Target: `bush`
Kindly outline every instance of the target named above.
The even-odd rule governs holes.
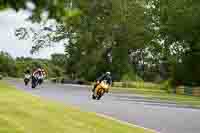
[[[122,87],[127,88],[137,88],[137,83],[135,82],[123,82],[122,85]]]
[[[1,76],[0,74],[0,80],[4,79],[3,78],[2,74]]]
[[[7,73],[4,73],[0,74],[2,77],[8,77],[8,74]]]
[[[113,82],[112,86],[115,87],[122,87],[122,82]]]
[[[52,78],[49,80],[53,83],[59,83],[60,82],[59,78]]]
[[[200,86],[200,79],[199,77],[200,73],[199,69],[200,65],[200,59],[199,61],[200,55],[198,54],[193,54],[191,53],[190,55],[186,55],[183,59],[183,62],[175,65],[173,69],[173,84],[176,86],[184,85],[187,86]]]
[[[122,76],[121,81],[130,81],[141,80],[141,78],[136,75],[133,71],[131,71],[127,73]]]
[[[169,93],[174,93],[175,91],[175,89],[173,89],[172,82],[172,80],[170,79],[168,80],[167,80],[162,83],[160,88],[163,90],[164,90]]]
[[[113,86],[116,87],[132,88],[138,88],[153,89],[160,89],[161,88],[159,84],[150,83],[141,81],[131,82],[127,82],[129,81],[125,82],[114,82]]]

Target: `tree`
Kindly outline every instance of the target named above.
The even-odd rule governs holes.
[[[15,61],[14,60],[8,53],[4,52],[1,51],[0,54],[0,73],[4,75],[5,76],[10,76],[15,77],[19,76],[17,74],[17,69],[15,65]]]
[[[149,4],[148,9],[150,15],[149,24],[154,25],[153,32],[157,37],[153,37],[151,43],[153,43],[153,51],[161,55],[159,60],[166,62],[170,67],[171,77],[173,77],[175,81],[181,82],[184,84],[189,81],[191,84],[199,82],[199,77],[194,75],[199,75],[198,68],[199,64],[198,60],[196,60],[199,56],[199,48],[200,48],[198,36],[199,36],[199,18],[200,12],[199,8],[200,2],[195,0],[187,0],[183,1],[179,0],[165,0],[161,1],[155,0],[150,0],[148,4]],[[187,76],[180,73],[188,74]]]
[[[180,76],[176,75],[175,79],[183,83],[184,84],[194,84],[199,83],[200,79],[197,75],[199,75],[200,73],[198,69],[200,65],[198,59],[200,56],[199,52],[200,50],[199,39],[200,31],[199,26],[200,28],[200,18],[199,20],[200,15],[200,11],[198,7],[200,6],[200,2],[195,0],[188,0],[184,1],[176,0],[175,1],[165,0],[162,5],[162,9],[161,24],[162,36],[166,38],[172,43],[177,42],[181,43],[181,45],[185,47],[186,51],[185,54],[183,54],[181,63],[177,64],[177,68],[183,68],[181,69],[174,69],[177,71],[176,74],[181,73],[187,73],[187,76],[183,76],[180,78]]]
[[[77,39],[81,40],[77,42],[78,48],[85,51],[81,57],[85,59],[90,59],[87,64],[91,64],[88,66],[97,66],[92,69],[95,69],[103,71],[109,70],[118,75],[117,77],[122,77],[122,75],[130,70],[129,64],[128,53],[129,49],[135,49],[140,48],[144,46],[144,38],[145,34],[144,27],[144,15],[143,8],[140,4],[135,1],[120,1],[122,0],[115,1],[109,0],[111,1],[102,1],[104,2],[95,1],[88,10],[82,17],[82,20],[88,20],[84,21],[86,26],[80,30],[84,33],[86,28],[87,33],[81,35],[84,36]],[[112,58],[112,62],[108,62],[108,58]],[[82,42],[86,42],[83,46]],[[94,60],[90,58],[95,57]],[[87,68],[90,70],[90,67]]]
[[[66,64],[66,55],[64,54],[58,54],[56,53],[51,55],[51,60],[52,64],[56,65],[62,68],[64,68]]]
[[[53,31],[51,27],[45,27],[41,29],[47,34],[41,36],[43,40],[39,39],[33,48],[33,52],[45,46],[46,46],[45,42],[57,42],[67,38],[65,42],[67,59],[68,66],[73,67],[68,72],[80,78],[94,79],[96,74],[100,71],[104,71],[109,70],[115,72],[120,77],[127,72],[132,71],[129,60],[129,49],[136,49],[144,47],[147,35],[145,28],[144,17],[144,8],[143,3],[139,2],[136,0],[106,0],[98,1],[94,0],[92,1],[88,0],[84,1],[79,0],[70,1],[71,6],[68,9],[72,15],[63,16],[54,24],[58,26],[56,26]],[[38,34],[34,33],[33,39]]]
[[[64,66],[60,66],[61,62],[56,60],[56,62],[52,60],[44,59],[34,59],[30,58],[18,57],[15,62],[16,62],[16,66],[18,74],[18,76],[23,77],[24,75],[24,73],[26,69],[30,69],[30,71],[33,71],[39,67],[41,67],[45,69],[48,75],[46,75],[50,78],[51,77],[58,77],[63,76],[64,70],[65,69]],[[54,55],[58,55],[60,56],[62,55],[56,54]]]
[[[40,22],[42,19],[41,14],[45,13],[43,12],[48,12],[48,19],[55,19],[59,21],[64,21],[67,16],[75,15],[78,12],[70,11],[69,11],[67,7],[71,2],[71,0],[54,0],[52,3],[52,0],[15,0],[1,0],[0,3],[0,9],[4,10],[8,8],[11,8],[17,11],[18,11],[21,9],[26,10],[31,12],[32,14],[29,19],[33,21],[34,22]]]

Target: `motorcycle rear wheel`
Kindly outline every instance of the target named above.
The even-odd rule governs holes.
[[[96,98],[96,97],[93,93],[92,98],[94,101]]]

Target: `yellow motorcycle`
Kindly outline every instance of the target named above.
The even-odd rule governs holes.
[[[110,85],[106,82],[108,81],[104,80],[102,82],[97,85],[93,93],[92,98],[95,100],[100,100],[101,98],[105,93],[106,92],[108,92]]]

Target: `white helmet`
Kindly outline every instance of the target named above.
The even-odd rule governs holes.
[[[106,72],[107,75],[111,75],[111,72]]]

